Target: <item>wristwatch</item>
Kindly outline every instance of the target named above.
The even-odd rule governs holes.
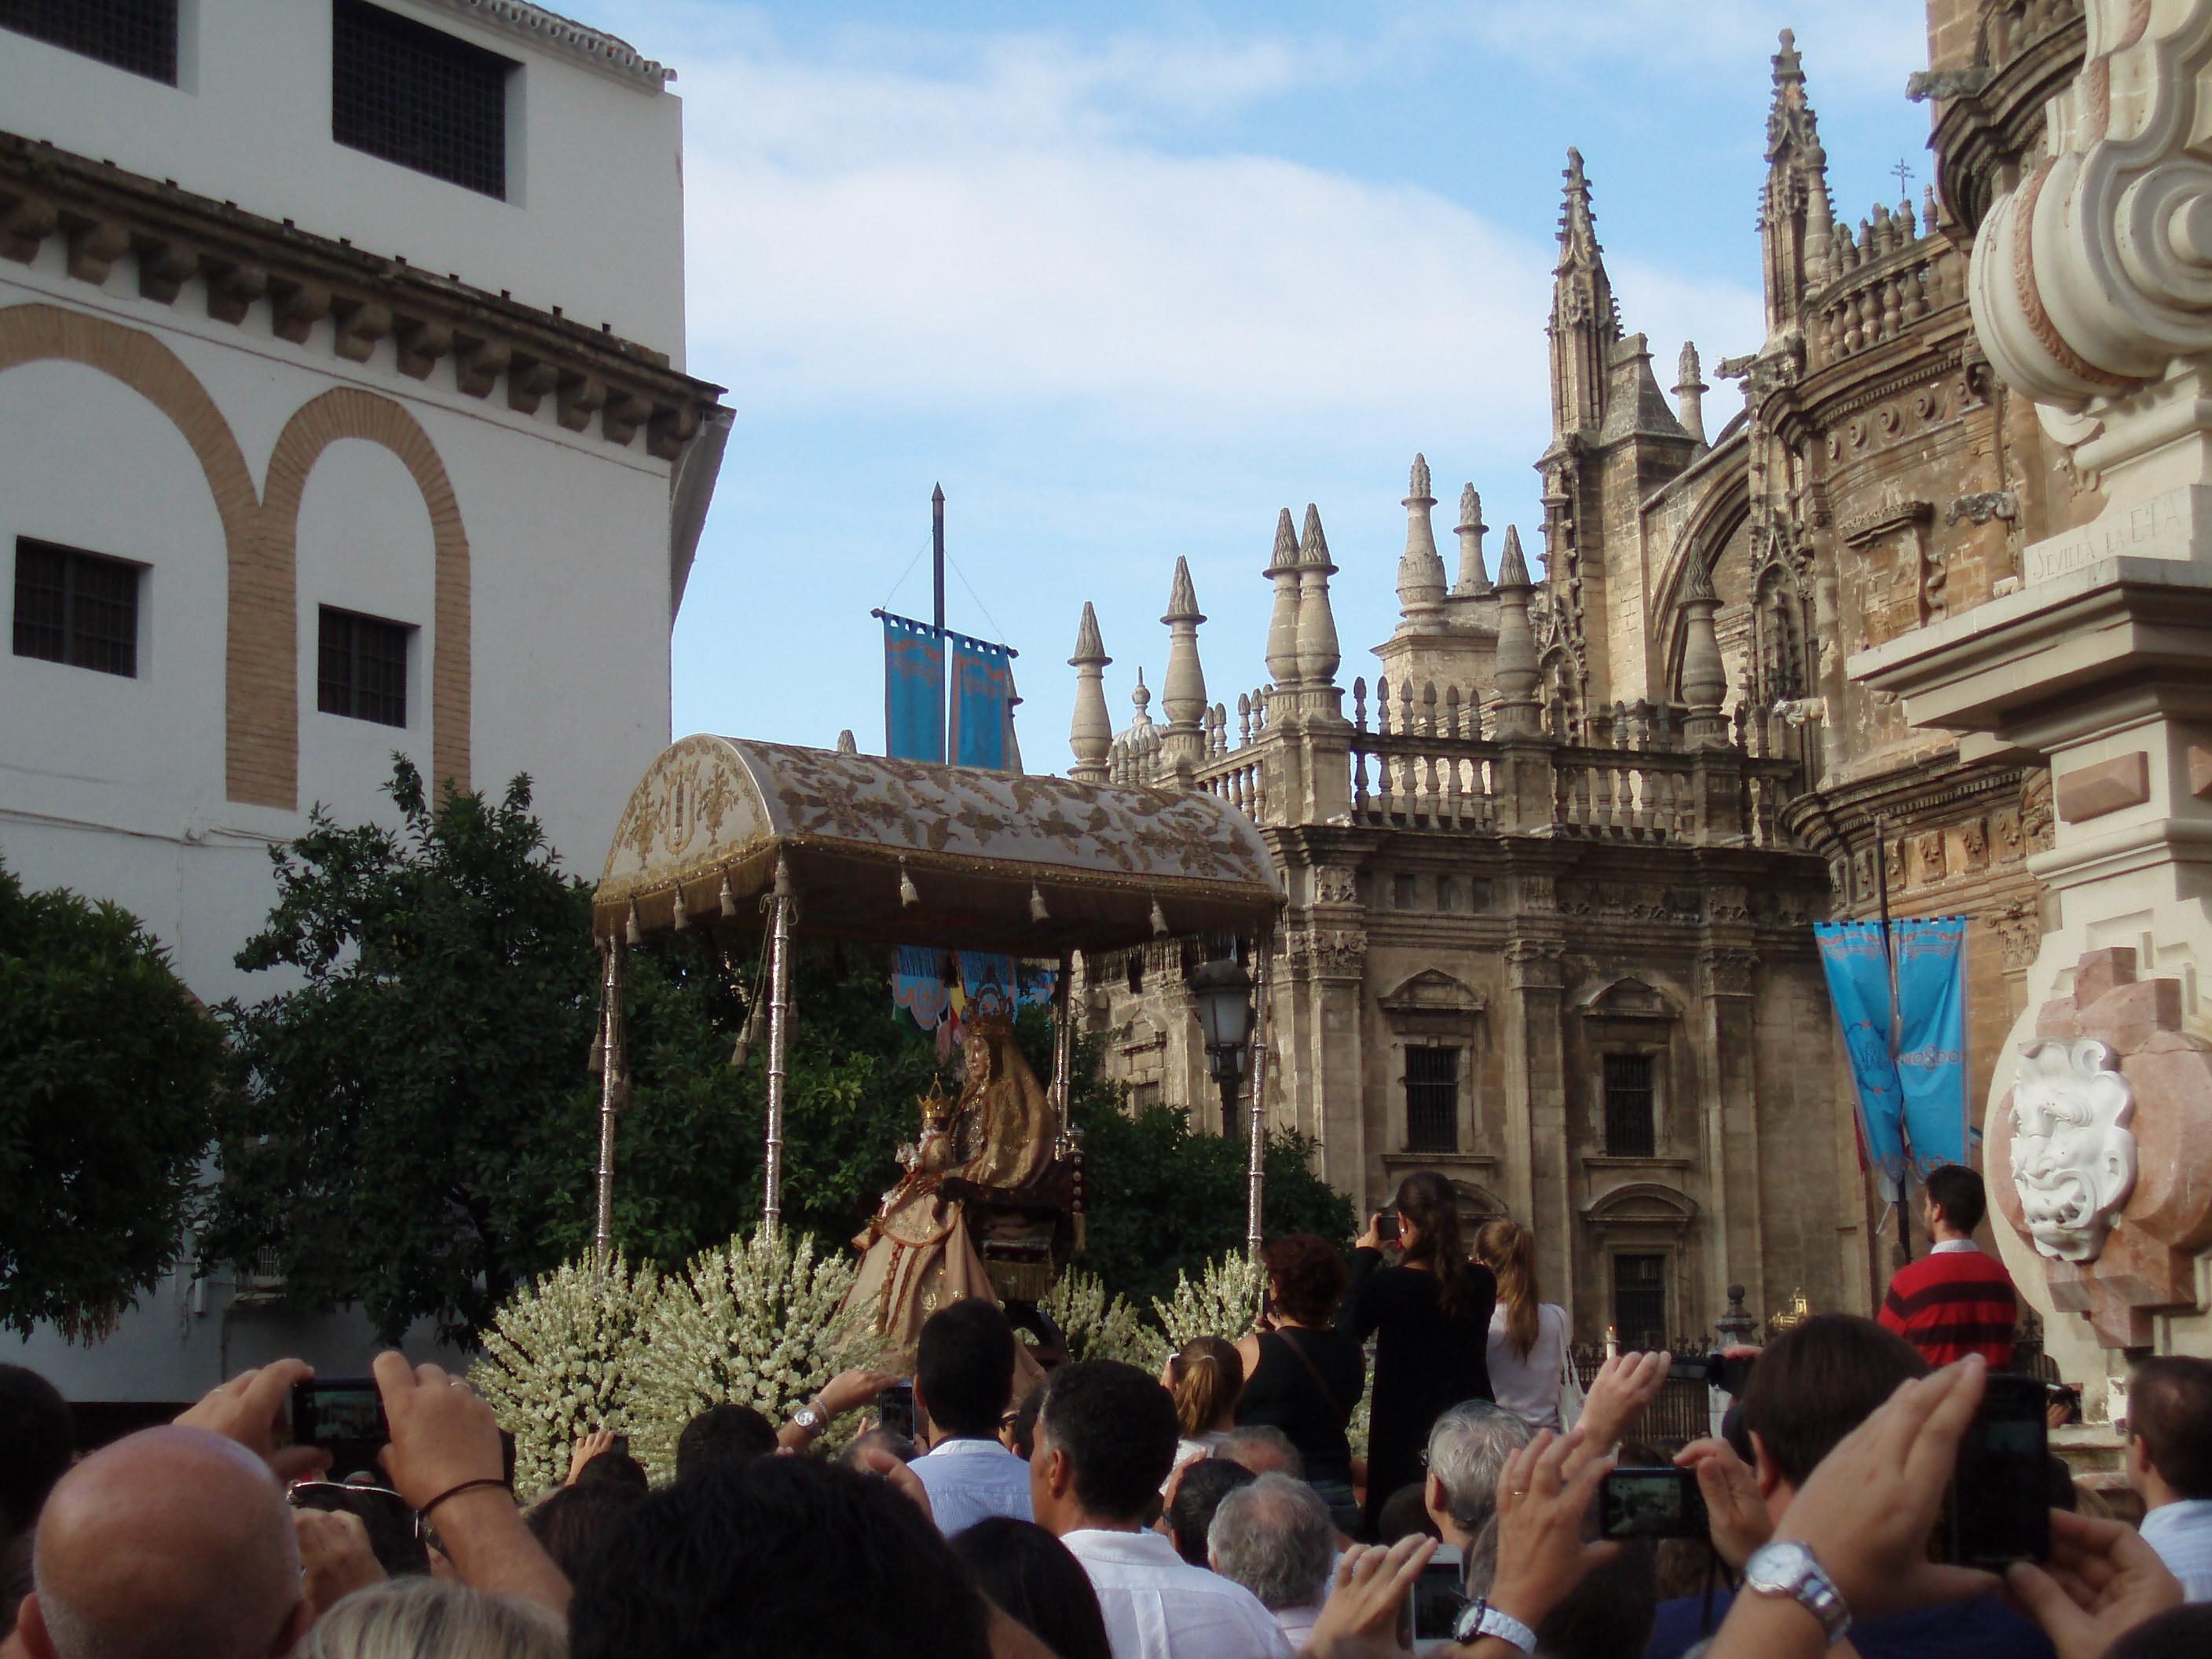
[[[798,1408],[792,1414],[792,1422],[811,1436],[818,1434],[828,1424],[829,1419],[817,1396]]]
[[[1812,1613],[1821,1624],[1829,1645],[1833,1646],[1850,1630],[1852,1620],[1844,1601],[1808,1546],[1796,1541],[1775,1541],[1760,1547],[1747,1561],[1743,1575],[1743,1589],[1753,1594],[1792,1598]]]
[[[1488,1604],[1486,1599],[1477,1599],[1462,1610],[1454,1627],[1454,1641],[1464,1646],[1485,1637],[1495,1637],[1525,1654],[1534,1655],[1537,1646],[1536,1634],[1516,1617]]]

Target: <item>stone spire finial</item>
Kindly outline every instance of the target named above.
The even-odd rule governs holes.
[[[1685,430],[1701,446],[1706,442],[1702,416],[1702,394],[1709,387],[1702,381],[1699,356],[1693,342],[1685,342],[1679,360],[1677,394],[1677,419]]]
[[[1580,151],[1569,149],[1549,328],[1554,439],[1603,425],[1612,346],[1622,337],[1618,308],[1595,234],[1589,189]]]
[[[1701,561],[1693,560],[1685,583],[1681,602],[1686,617],[1680,692],[1691,716],[1685,725],[1685,738],[1693,746],[1705,746],[1726,741],[1726,726],[1719,714],[1727,692],[1727,681],[1713,618],[1720,604],[1709,571]]]
[[[1144,671],[1141,666],[1137,670],[1135,684],[1131,695],[1133,710],[1132,730],[1152,727],[1153,724],[1148,711],[1152,695],[1145,682]]]
[[[1069,775],[1077,781],[1095,783],[1106,782],[1113,733],[1103,685],[1103,670],[1112,660],[1105,653],[1092,604],[1085,602],[1078,638],[1069,664],[1077,670],[1077,684],[1069,744],[1076,762]]]
[[[1206,687],[1198,651],[1197,626],[1206,619],[1199,610],[1186,557],[1177,557],[1169,608],[1161,620],[1170,630],[1168,665],[1161,703],[1168,719],[1166,752],[1170,763],[1196,764],[1203,761],[1203,725],[1207,714]]]
[[[1271,559],[1264,573],[1273,585],[1273,600],[1266,647],[1266,661],[1272,681],[1279,690],[1295,687],[1300,678],[1298,651],[1299,550],[1291,512],[1287,506],[1280,510]]]
[[[1773,94],[1769,112],[1765,156],[1770,172],[1762,192],[1761,231],[1766,247],[1766,298],[1770,334],[1795,313],[1807,288],[1820,281],[1828,269],[1833,232],[1833,212],[1826,179],[1825,155],[1817,131],[1817,118],[1806,94],[1805,79],[1793,32],[1784,28],[1773,58]],[[1804,216],[1802,238],[1789,228],[1800,213]]]
[[[1540,725],[1537,691],[1540,678],[1529,609],[1534,589],[1516,526],[1508,526],[1496,591],[1501,603],[1498,641],[1493,659],[1494,683],[1499,700],[1497,728],[1499,736],[1534,734]]]
[[[1436,545],[1431,514],[1435,505],[1429,469],[1424,457],[1417,453],[1412,466],[1408,496],[1402,501],[1409,514],[1406,548],[1398,569],[1397,592],[1406,624],[1418,630],[1433,629],[1442,623],[1446,580],[1444,569]]]
[[[1461,499],[1459,521],[1455,532],[1460,542],[1459,580],[1453,590],[1454,597],[1487,597],[1494,592],[1485,561],[1482,539],[1488,527],[1482,520],[1480,496],[1471,482],[1465,484]]]
[[[1301,680],[1309,688],[1332,687],[1340,660],[1340,648],[1329,597],[1328,577],[1337,570],[1331,559],[1316,504],[1308,504],[1298,552],[1300,583],[1297,656]]]

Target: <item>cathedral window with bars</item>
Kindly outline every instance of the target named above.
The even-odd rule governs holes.
[[[1656,1155],[1655,1057],[1650,1053],[1608,1053],[1603,1058],[1606,1152],[1613,1157],[1649,1158]]]
[[[179,54],[179,0],[0,0],[0,27],[166,84],[177,84]]]
[[[1448,1046],[1413,1046],[1405,1049],[1406,1151],[1424,1153],[1459,1152],[1459,1048]]]
[[[140,567],[125,561],[26,538],[16,543],[12,643],[14,654],[131,678],[137,678]]]
[[[319,629],[318,711],[403,728],[407,723],[407,654],[411,627],[327,606],[320,607]]]
[[[361,0],[334,0],[332,62],[332,132],[335,142],[496,198],[507,196],[507,94],[515,63],[454,37]]]
[[[1668,1258],[1663,1255],[1614,1255],[1611,1323],[1623,1349],[1656,1350],[1668,1346],[1668,1320],[1666,1272]]]

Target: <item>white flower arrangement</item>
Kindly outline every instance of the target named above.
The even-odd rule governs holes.
[[[1141,1364],[1149,1353],[1152,1340],[1143,1328],[1136,1308],[1121,1294],[1109,1295],[1098,1276],[1071,1268],[1064,1271],[1041,1306],[1061,1331],[1072,1360],[1114,1359]],[[1034,1346],[1035,1340],[1025,1328],[1023,1336]]]
[[[501,1426],[515,1437],[515,1488],[526,1495],[556,1486],[565,1479],[575,1442],[595,1429],[635,1431],[635,1369],[641,1326],[660,1292],[659,1277],[649,1265],[631,1270],[619,1254],[605,1263],[593,1253],[561,1266],[516,1290],[479,1334],[483,1353],[469,1371],[469,1383],[492,1406]]]
[[[1188,1341],[1200,1335],[1217,1335],[1235,1342],[1256,1331],[1266,1284],[1261,1269],[1241,1252],[1230,1254],[1206,1263],[1195,1284],[1186,1273],[1179,1273],[1176,1290],[1170,1299],[1154,1298],[1151,1306],[1162,1330],[1144,1333],[1149,1341],[1139,1363],[1156,1370]]]
[[[870,1345],[858,1317],[843,1306],[856,1274],[854,1262],[838,1254],[817,1258],[813,1238],[788,1228],[772,1234],[764,1227],[703,1252],[664,1285],[634,1361],[637,1398],[632,1451],[658,1479],[673,1475],[677,1440],[691,1417],[712,1406],[732,1401],[752,1407],[779,1425],[842,1370],[868,1363]]]

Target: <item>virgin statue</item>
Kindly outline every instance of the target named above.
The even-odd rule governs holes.
[[[912,1357],[922,1323],[938,1309],[969,1296],[997,1300],[981,1248],[993,1221],[970,1213],[982,1192],[997,1206],[1054,1207],[1039,1191],[1052,1172],[1060,1126],[1050,1099],[1022,1054],[1006,1016],[991,1013],[971,1021],[964,1045],[965,1083],[956,1103],[936,1092],[922,1100],[923,1131],[919,1145],[902,1152],[906,1171],[883,1199],[876,1216],[853,1243],[865,1252],[849,1299],[896,1354]]]

